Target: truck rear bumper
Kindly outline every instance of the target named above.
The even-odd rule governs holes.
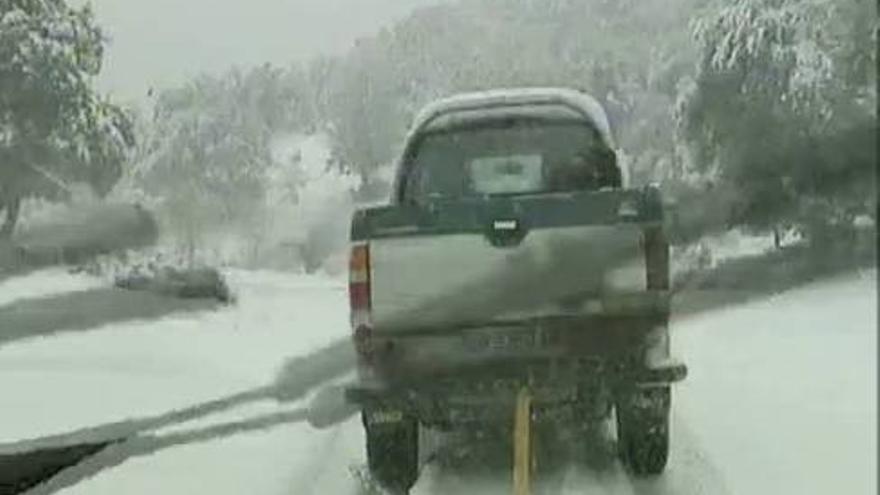
[[[381,417],[386,418],[407,414],[429,423],[466,423],[504,420],[512,409],[518,391],[523,387],[529,386],[537,422],[548,419],[556,420],[581,419],[592,414],[600,417],[610,406],[610,393],[617,388],[646,388],[667,386],[683,380],[687,374],[687,366],[676,360],[670,359],[650,366],[633,369],[605,370],[573,380],[569,379],[555,380],[545,378],[536,380],[520,379],[489,380],[478,383],[466,378],[423,381],[405,384],[361,383],[345,389],[346,400],[368,411],[382,411]]]

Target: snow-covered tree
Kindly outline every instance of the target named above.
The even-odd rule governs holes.
[[[101,69],[104,39],[89,7],[73,9],[62,0],[2,0],[0,4],[0,215],[5,211],[5,219],[0,231],[0,238],[11,236],[17,220],[22,200],[30,196],[65,197],[72,182],[88,183],[100,195],[106,194],[121,175],[127,152],[133,142],[131,120],[127,113],[99,95],[94,88],[94,79]]]
[[[872,178],[876,155],[872,137],[876,132],[876,75],[873,48],[876,44],[876,13],[871,1],[834,2],[826,0],[737,0],[694,22],[694,34],[701,48],[694,82],[682,92],[679,123],[682,135],[694,153],[693,162],[700,171],[736,193],[730,223],[766,227],[800,218],[806,199],[820,198],[826,203],[862,202],[873,195]]]
[[[663,175],[657,168],[670,168],[676,153],[673,121],[677,82],[692,69],[695,50],[687,31],[688,19],[707,0],[544,0],[470,0],[421,9],[375,36],[360,40],[345,56],[323,65],[326,93],[324,118],[331,122],[341,165],[368,175],[393,157],[414,113],[427,102],[452,93],[502,87],[556,85],[584,89],[600,99],[607,108],[621,144],[637,167],[637,180],[651,180]]]
[[[142,123],[142,142],[137,151],[137,160],[126,180],[127,194],[141,197],[158,211],[173,235],[193,251],[203,236],[213,230],[233,229],[246,236],[254,234],[259,227],[256,223],[270,187],[287,189],[285,194],[294,198],[298,187],[296,163],[276,163],[271,144],[280,134],[301,130],[314,120],[309,116],[312,104],[304,100],[304,74],[295,70],[282,70],[268,65],[247,71],[234,70],[219,76],[200,76],[184,86],[163,91],[157,96],[152,121]]]

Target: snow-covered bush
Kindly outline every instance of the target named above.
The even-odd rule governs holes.
[[[63,198],[71,195],[70,183],[86,182],[100,195],[106,194],[118,179],[134,138],[129,114],[97,93],[94,82],[101,68],[105,38],[90,7],[73,7],[63,0],[13,1],[3,0],[0,4],[0,165],[0,237],[10,238],[13,234],[24,199],[34,197]]]
[[[117,287],[132,290],[145,290],[172,297],[187,298],[207,298],[216,299],[224,303],[234,302],[235,298],[230,289],[222,272],[208,263],[188,259],[186,253],[165,248],[149,248],[145,249],[121,251],[95,257],[72,270],[76,272],[82,272],[105,279],[109,283]]]
[[[354,205],[351,193],[357,183],[353,178],[330,165],[330,144],[324,134],[309,135],[274,129],[266,123],[267,128],[254,137],[252,145],[264,150],[244,168],[251,171],[245,175],[224,173],[225,167],[237,167],[236,148],[215,147],[212,140],[186,130],[168,137],[157,136],[153,149],[116,190],[118,197],[140,198],[156,210],[161,226],[161,245],[183,254],[188,263],[207,263],[212,265],[313,271],[321,269],[327,259],[334,258],[346,247],[349,218]],[[202,110],[197,107],[194,114],[173,118],[199,121]],[[181,157],[171,152],[182,148],[191,151]],[[234,133],[238,126],[233,125],[218,132]],[[184,129],[190,124],[179,124]]]
[[[699,47],[694,81],[681,89],[678,117],[681,136],[692,152],[697,169],[731,191],[728,225],[775,229],[785,224],[816,225],[832,222],[835,210],[856,208],[876,196],[874,174],[876,163],[876,56],[870,48],[876,41],[876,9],[868,2],[835,2],[827,0],[734,0],[723,4],[694,20],[694,34]],[[829,204],[821,217],[812,203]],[[823,229],[810,228],[816,234]]]

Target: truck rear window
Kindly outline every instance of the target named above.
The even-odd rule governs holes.
[[[509,195],[584,190],[620,187],[620,174],[611,152],[593,128],[580,122],[507,121],[503,124],[487,124],[426,134],[415,146],[410,155],[404,187],[404,198],[415,200],[503,194]]]

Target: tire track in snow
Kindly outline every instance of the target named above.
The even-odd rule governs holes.
[[[139,435],[109,446],[75,466],[66,469],[46,482],[27,492],[27,495],[45,495],[52,494],[92,477],[102,471],[118,466],[132,458],[152,455],[162,450],[184,445],[215,440],[232,435],[264,430],[280,425],[306,421],[308,412],[302,408],[263,415],[240,421],[234,421],[191,430],[162,435]]]
[[[701,449],[699,439],[688,429],[686,419],[674,410],[672,418],[670,456],[666,471],[660,476],[639,477],[632,475],[616,456],[616,441],[606,439],[613,448],[608,452],[610,465],[604,470],[588,469],[573,466],[566,474],[559,494],[564,495],[580,493],[624,495],[726,495],[730,494],[721,472],[709,460]]]
[[[10,455],[50,448],[82,444],[107,442],[129,437],[145,431],[158,429],[201,418],[248,403],[269,399],[274,399],[283,402],[291,402],[302,398],[312,389],[349,371],[353,365],[353,353],[347,340],[341,340],[316,352],[289,360],[273,384],[237,393],[224,397],[154,416],[120,421],[81,429],[67,433],[32,439],[0,444],[0,455]]]
[[[572,495],[576,494],[603,495],[727,495],[731,493],[720,470],[707,458],[698,439],[688,428],[686,418],[674,412],[672,420],[672,439],[669,466],[662,475],[651,477],[638,477],[631,474],[617,457],[617,447],[610,422],[605,423],[595,431],[580,438],[564,435],[554,442],[561,451],[560,466],[548,466],[542,473],[540,456],[538,474],[534,479],[533,493],[544,495]],[[450,493],[472,493],[482,495],[505,495],[510,493],[512,488],[510,467],[503,463],[491,470],[479,469],[473,474],[475,462],[470,462],[463,473],[429,464],[425,468],[421,479],[412,492],[413,495],[440,495]],[[499,446],[505,456],[510,446]]]
[[[81,429],[73,432],[0,445],[0,455],[14,462],[15,456],[26,456],[41,450],[49,451],[85,445],[110,444],[107,448],[81,462],[65,469],[45,483],[29,493],[52,493],[90,477],[101,471],[117,466],[129,458],[153,454],[160,450],[183,444],[208,441],[231,435],[270,428],[282,424],[308,420],[308,411],[301,409],[278,412],[244,420],[163,435],[149,435],[148,432],[204,418],[244,404],[269,399],[277,400],[281,404],[300,400],[312,389],[346,373],[353,367],[354,355],[346,338],[310,354],[292,359],[286,363],[273,384],[257,388],[156,416],[122,421]],[[81,459],[70,459],[74,464]]]

